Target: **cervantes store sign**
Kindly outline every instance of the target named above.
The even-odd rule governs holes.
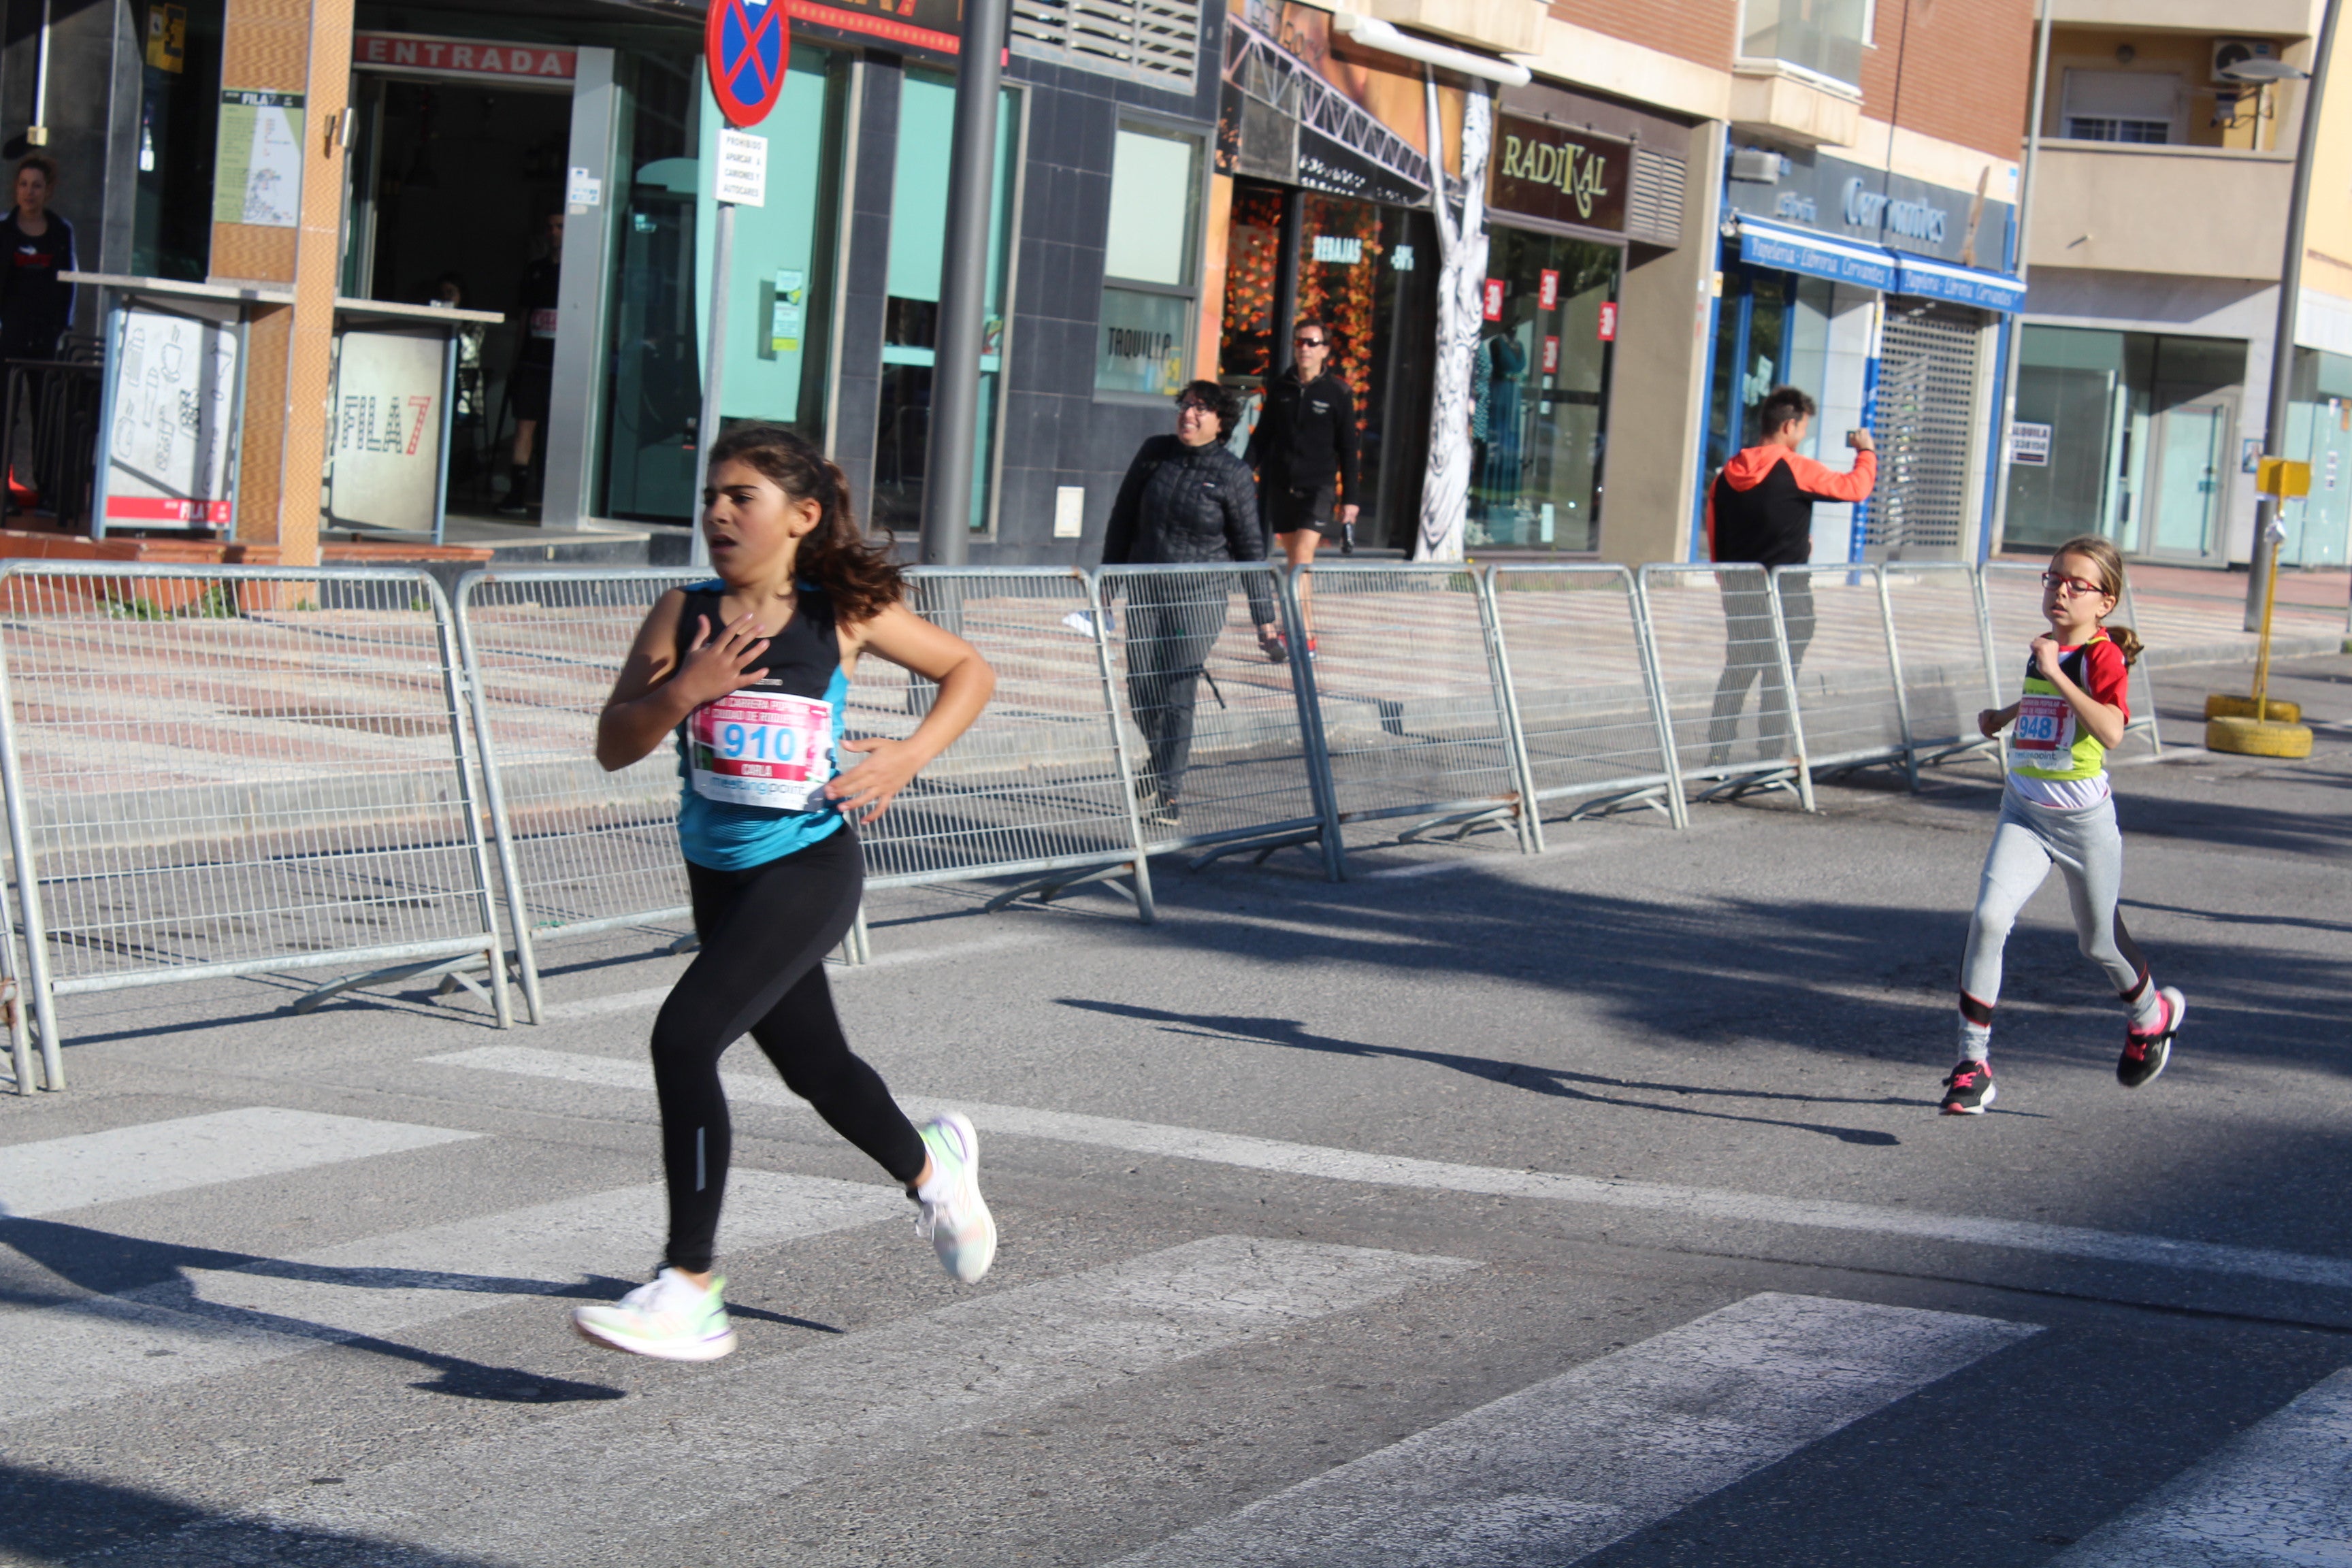
[[[1497,115],[1496,149],[1491,163],[1489,205],[1498,210],[1585,228],[1621,232],[1625,228],[1627,193],[1632,175],[1632,143],[1507,113]]]

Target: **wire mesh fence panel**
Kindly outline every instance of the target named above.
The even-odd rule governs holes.
[[[1538,811],[1545,803],[1572,804],[1570,816],[1619,804],[1658,803],[1679,824],[1672,753],[1644,655],[1640,604],[1632,573],[1623,567],[1590,565],[1499,565],[1489,575],[1491,599],[1530,788]]]
[[[2052,631],[2043,611],[2042,563],[1990,561],[1979,567],[1983,607],[1992,655],[1998,707],[2017,701],[2024,676],[2032,660],[2032,641]],[[2142,734],[2160,754],[2161,743],[2153,689],[2144,679],[2134,682],[2126,739]],[[2146,641],[2148,635],[2133,619],[2137,607],[2126,595],[2111,619],[2120,625],[2130,625]],[[2134,673],[2141,675],[2162,663],[2152,648],[2138,660]]]
[[[1677,774],[1685,784],[1706,784],[1706,795],[1734,795],[1751,789],[1793,785],[1811,808],[1810,776],[1804,770],[1799,721],[1791,705],[1771,588],[1764,567],[1753,565],[1650,564],[1640,568],[1639,588],[1656,686],[1673,737]]]
[[[473,795],[446,600],[423,573],[325,569],[186,568],[37,562],[10,564],[0,577],[0,670],[6,683],[0,742],[28,970],[47,1045],[56,1039],[49,996],[263,970],[479,957],[489,963],[501,1023],[506,1003],[485,840]]]
[[[1519,819],[1522,792],[1478,574],[1466,566],[1333,563],[1298,580],[1302,595],[1310,595],[1318,647],[1313,673],[1336,809],[1343,824],[1416,816],[1429,819],[1412,828]]]
[[[1285,584],[1273,567],[1254,563],[1107,568],[1097,574],[1097,592],[1106,608],[1114,693],[1128,742],[1145,845],[1150,853],[1258,840],[1322,840],[1328,870],[1338,875],[1338,834],[1329,832],[1312,704],[1313,673],[1259,635],[1267,625],[1284,627],[1290,649],[1303,648]]]
[[[1875,564],[1779,566],[1773,573],[1783,649],[1793,674],[1807,765],[1817,779],[1823,770],[1846,770],[1880,763],[1910,764],[1903,690],[1895,666],[1887,615]]]
[[[1083,879],[1066,874],[1104,868],[1139,874],[1133,791],[1126,776],[1090,583],[1071,568],[918,569],[912,573],[912,608],[972,644],[996,672],[995,695],[974,724],[899,795],[881,819],[861,830],[869,884],[879,887],[1035,873],[1047,893]],[[877,658],[862,660],[850,688],[846,725],[850,737],[908,737],[929,712],[937,687]],[[1134,889],[1148,918],[1149,880]]]
[[[1990,747],[1979,731],[1977,716],[1987,705],[1999,706],[2007,699],[1996,696],[1986,658],[1973,569],[1961,563],[1886,563],[1883,576],[1903,686],[1913,755],[1925,763]]]
[[[469,574],[458,585],[457,610],[509,910],[534,1011],[537,1005],[534,943],[634,925],[677,922],[687,917],[688,893],[675,828],[679,795],[677,753],[667,741],[633,766],[608,774],[593,755],[597,718],[643,620],[663,593],[697,579],[681,571],[547,570]]]

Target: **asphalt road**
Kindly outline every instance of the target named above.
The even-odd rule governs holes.
[[[1953,977],[1999,786],[1983,763],[1822,789],[1818,816],[1775,799],[1549,828],[1552,854],[1527,858],[1499,832],[1457,846],[1360,843],[1339,886],[1306,853],[1160,872],[1155,928],[1102,890],[991,916],[974,889],[889,894],[873,902],[875,966],[835,975],[851,1036],[910,1104],[971,1107],[1004,1243],[982,1287],[949,1283],[878,1173],[736,1052],[738,1172],[723,1261],[742,1347],[726,1362],[678,1368],[600,1352],[563,1330],[573,1298],[616,1295],[656,1258],[658,1175],[641,1042],[677,960],[642,931],[546,950],[549,1022],[500,1033],[473,1000],[366,994],[290,1017],[295,976],[68,999],[73,1090],[0,1105],[0,1563],[401,1564],[2352,1564],[2352,1162],[2346,1159],[2352,979],[2352,658],[2297,660],[2280,681],[2320,731],[2307,763],[2182,753],[2116,769],[2132,931],[2191,1009],[2170,1070],[2136,1093],[2113,1081],[2121,1012],[2074,943],[2054,879],[2018,927],[1994,1042],[2001,1100],[1980,1120],[1934,1114],[1954,1042]],[[2198,669],[2159,681],[2169,732],[2191,740],[2198,700],[2245,672]]]

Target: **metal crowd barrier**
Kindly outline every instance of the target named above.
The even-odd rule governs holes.
[[[1525,851],[1536,851],[1528,792],[1517,752],[1502,665],[1482,571],[1465,566],[1381,563],[1330,563],[1300,579],[1301,592],[1310,592],[1319,649],[1312,669],[1331,790],[1340,824],[1418,817],[1400,837],[1409,840],[1427,830],[1451,826],[1457,839],[1480,826],[1511,823]]]
[[[1882,569],[1876,564],[1780,566],[1772,571],[1781,651],[1794,677],[1795,700],[1805,766],[1814,779],[1880,765],[1898,766],[1916,787],[1906,703],[1891,612],[1885,595]]]
[[[1140,852],[1134,768],[1121,732],[1099,605],[1089,576],[1074,568],[917,569],[909,574],[913,610],[971,641],[997,674],[996,695],[973,726],[904,790],[879,821],[862,832],[868,886],[875,889],[1018,875],[1034,879],[989,901],[993,910],[1025,894],[1048,900],[1069,887],[1104,881],[1133,900],[1145,922],[1154,919],[1149,861]],[[906,737],[929,711],[933,685],[876,658],[862,661],[850,689],[846,728],[852,737]]]
[[[514,946],[529,1012],[534,1023],[541,1016],[536,944],[622,927],[674,924],[691,916],[675,830],[678,789],[676,752],[667,744],[618,773],[606,773],[593,756],[596,720],[643,619],[662,594],[708,574],[673,570],[541,570],[469,572],[457,585],[456,614]]]
[[[1984,626],[1977,574],[1966,563],[1887,563],[1881,574],[1897,658],[1914,767],[1999,751],[1998,745],[1979,733],[1976,717],[1984,706],[2002,707],[2008,700],[1998,693]]]
[[[1654,682],[1673,736],[1675,774],[1685,784],[1706,784],[1699,798],[1733,798],[1758,790],[1793,789],[1807,812],[1815,808],[1801,721],[1791,699],[1794,682],[1772,578],[1757,565],[1649,564],[1639,569],[1638,582]]]
[[[1660,810],[1679,829],[1687,820],[1670,721],[1652,662],[1654,650],[1633,574],[1623,566],[1513,564],[1490,567],[1487,581],[1502,692],[1511,712],[1510,731],[1517,738],[1534,847],[1542,849],[1542,805],[1553,802],[1574,802],[1569,820],[1642,806]]]
[[[1297,656],[1307,646],[1288,576],[1263,562],[1207,565],[1151,565],[1102,569],[1096,576],[1119,715],[1133,768],[1143,855],[1193,851],[1195,868],[1224,854],[1255,851],[1260,862],[1282,847],[1317,845],[1330,879],[1345,877],[1341,832],[1330,794],[1311,662]],[[1291,653],[1277,663],[1261,641],[1260,629],[1269,624],[1282,627]]]
[[[17,560],[0,569],[0,752],[26,981],[50,1088],[63,1085],[58,996],[291,968],[372,966],[310,992],[298,1010],[352,986],[487,963],[498,1022],[510,1022],[488,847],[475,798],[448,602],[424,572],[323,568],[207,568]]]

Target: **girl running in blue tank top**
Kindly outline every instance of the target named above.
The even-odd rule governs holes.
[[[909,611],[889,548],[862,536],[842,471],[797,434],[754,425],[730,431],[713,448],[701,522],[717,577],[665,594],[647,616],[598,723],[596,758],[608,772],[635,763],[674,735],[683,788],[678,825],[700,950],[659,1011],[651,1039],[669,1208],[668,1243],[656,1278],[612,1304],[579,1308],[572,1323],[583,1337],[617,1349],[677,1362],[717,1359],[735,1345],[712,1256],[730,1160],[730,1127],[718,1068],[721,1055],[748,1031],[797,1094],[902,1184],[920,1207],[918,1227],[954,1279],[977,1282],[992,1261],[997,1228],[977,1186],[977,1137],[968,1119],[951,1111],[917,1129],[898,1107],[878,1073],[849,1049],[833,1005],[823,960],[852,927],[861,900],[863,862],[855,824],[874,821],[915,775],[971,724],[993,691],[994,673],[969,644]],[[841,741],[847,678],[866,653],[901,666],[938,686],[929,712],[908,739]],[[850,773],[836,767],[841,749],[866,753]]]

